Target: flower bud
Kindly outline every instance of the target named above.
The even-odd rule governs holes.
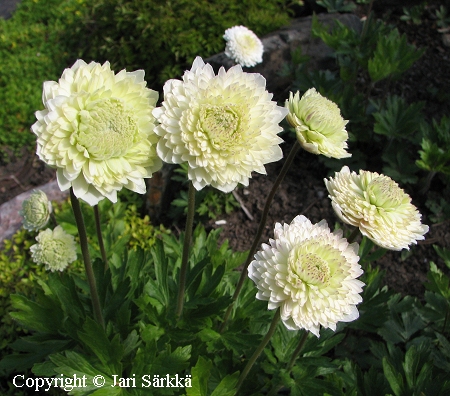
[[[22,204],[22,210],[19,211],[19,213],[23,218],[23,224],[24,228],[30,231],[36,231],[45,227],[49,220],[52,209],[51,203],[48,199],[46,194],[40,190],[33,190],[29,198],[25,199]]]
[[[313,88],[311,88],[300,98],[299,91],[294,95],[290,92],[290,96],[285,105],[289,112],[287,119],[291,126],[295,128],[297,138],[300,144],[305,150],[314,154],[319,154],[338,159],[352,156],[345,151],[347,144],[348,134],[345,127],[348,122],[342,118],[339,107],[333,102],[324,97]]]

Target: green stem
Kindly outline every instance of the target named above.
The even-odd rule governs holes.
[[[300,148],[300,143],[296,140],[277,178],[274,183],[266,201],[260,221],[256,236],[250,249],[245,263],[242,270],[241,275],[232,298],[232,302],[226,312],[221,326],[219,331],[222,333],[225,327],[233,307],[234,303],[237,299],[242,288],[247,275],[247,268],[252,260],[259,243],[266,224],[267,218],[271,203],[278,188],[290,167],[294,159],[296,154]]]
[[[308,331],[306,330],[304,330],[304,332],[302,336],[296,349],[292,355],[290,360],[287,366],[286,370],[289,372],[291,371],[293,367],[298,356],[302,350],[307,339],[308,335]]]
[[[105,249],[101,230],[101,226],[100,215],[98,205],[96,205],[92,208],[94,208],[94,215],[96,228],[97,236],[98,241],[101,254],[105,267],[105,272],[108,268],[108,262]]]
[[[277,324],[280,318],[280,307],[276,311],[271,323],[270,327],[266,335],[263,339],[258,347],[247,363],[244,369],[240,375],[237,385],[236,392],[236,396],[239,390],[252,367],[268,343],[273,335],[276,329]]]
[[[92,302],[94,317],[97,322],[104,328],[104,322],[101,310],[101,306],[97,290],[95,278],[88,248],[87,234],[81,209],[78,199],[73,192],[71,187],[70,194],[71,202],[78,230],[81,248],[84,264]]]
[[[305,329],[297,347],[293,353],[289,362],[287,366],[286,367],[286,373],[290,373],[293,367],[298,356],[302,350],[308,336],[308,331],[306,330]],[[276,396],[283,386],[284,385],[279,385],[277,386],[272,388],[272,389],[268,394],[268,396]]]
[[[184,242],[182,255],[182,259],[180,273],[178,294],[177,299],[177,307],[176,314],[178,318],[180,318],[183,310],[185,289],[186,285],[186,279],[188,264],[190,246],[192,237],[192,233],[193,223],[195,211],[195,189],[191,181],[189,184],[188,199],[188,209],[185,228]]]

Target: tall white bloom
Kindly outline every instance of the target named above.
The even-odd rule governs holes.
[[[77,259],[76,246],[75,241],[73,236],[66,233],[61,226],[57,226],[54,230],[48,229],[42,231],[35,237],[38,243],[30,247],[31,255],[34,262],[40,264],[45,264],[46,269],[52,271],[62,271],[71,263]]]
[[[278,144],[283,141],[276,135],[283,129],[278,125],[288,111],[271,100],[273,96],[265,90],[265,80],[260,74],[243,72],[239,64],[226,71],[222,67],[216,77],[210,64],[205,64],[201,58],[197,56],[190,71],[186,71],[182,81],[171,79],[164,84],[164,103],[152,112],[160,123],[154,130],[161,137],[157,147],[157,151],[162,160],[169,163],[188,163],[188,177],[198,191],[208,184],[225,192],[231,192],[239,182],[247,186],[252,171],[265,174],[264,164],[276,161],[282,158],[282,152]]]
[[[428,232],[429,226],[421,224],[421,216],[417,209],[411,202],[411,197],[401,189],[396,182],[387,176],[373,172],[360,170],[358,175],[345,165],[340,172],[336,172],[335,177],[325,181],[334,210],[340,219],[346,223],[358,227],[361,233],[383,248],[395,250],[409,249],[409,245],[425,238],[424,234]]]
[[[117,74],[110,70],[109,62],[102,64],[92,62],[88,64],[79,59],[72,67],[65,70],[58,82],[52,81],[45,82],[43,88],[43,102],[46,109],[36,112],[37,122],[32,126],[32,130],[37,136],[37,153],[40,159],[57,170],[57,180],[62,191],[72,187],[75,195],[91,205],[95,205],[106,196],[114,203],[117,199],[117,192],[124,187],[141,194],[146,192],[145,179],[161,167],[161,162],[156,153],[156,145],[158,138],[154,133],[154,119],[152,112],[158,98],[158,93],[147,88],[144,79],[144,71],[127,72],[123,70]]]
[[[340,321],[349,322],[359,318],[359,313],[356,307],[362,300],[360,294],[364,283],[356,279],[363,273],[358,261],[358,243],[349,244],[342,236],[342,230],[331,232],[325,220],[313,225],[305,216],[298,216],[289,224],[276,223],[274,231],[275,239],[269,239],[270,245],[262,244],[262,250],[256,253],[248,269],[249,276],[255,283],[258,289],[257,299],[268,301],[268,309],[272,310],[280,307],[281,320],[289,330],[306,329],[319,337],[320,326],[336,330],[336,323]]]
[[[290,96],[285,105],[289,111],[287,118],[288,122],[295,128],[297,138],[300,144],[305,150],[314,154],[319,154],[338,159],[352,156],[346,150],[347,146],[348,134],[345,127],[348,122],[342,118],[339,107],[335,103],[324,97],[313,88],[311,88],[300,98],[299,91],[294,95],[290,92]]]
[[[226,30],[223,37],[226,41],[225,55],[232,59],[241,66],[250,67],[262,62],[262,57],[264,48],[261,41],[253,31],[244,26],[235,26]]]
[[[40,190],[33,190],[29,197],[23,201],[22,208],[19,212],[20,215],[23,216],[23,224],[24,228],[30,231],[35,231],[43,228],[48,222],[52,211],[52,207],[51,203],[48,199],[46,194]]]

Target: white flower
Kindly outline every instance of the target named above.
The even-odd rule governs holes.
[[[368,171],[360,170],[358,174],[351,172],[345,165],[340,172],[336,172],[335,177],[325,181],[334,210],[340,219],[346,223],[358,227],[361,233],[383,248],[394,250],[410,249],[408,245],[424,239],[424,235],[430,228],[426,225],[421,224],[421,215],[411,201],[411,197],[401,189],[396,182],[384,175]]]
[[[255,254],[255,259],[248,268],[249,277],[254,281],[258,289],[256,298],[268,301],[268,309],[272,310],[280,307],[281,320],[290,331],[304,328],[319,337],[320,326],[334,330],[338,321],[349,322],[358,318],[359,314],[356,305],[362,301],[360,294],[364,283],[356,279],[363,273],[358,261],[358,243],[349,244],[342,236],[342,229],[331,233],[325,220],[313,225],[305,216],[298,216],[289,224],[276,223],[274,233],[276,239],[270,239],[270,246],[262,243],[262,250]]]
[[[339,107],[335,103],[324,97],[313,88],[311,88],[300,98],[298,91],[294,96],[291,91],[290,96],[285,105],[289,112],[287,120],[295,129],[298,140],[300,144],[305,150],[314,154],[319,154],[338,159],[352,156],[345,151],[347,144],[348,134],[345,127],[348,122],[342,118]]]
[[[62,271],[71,263],[77,259],[76,246],[73,236],[66,233],[61,226],[57,226],[54,230],[48,229],[42,231],[35,237],[38,243],[30,247],[31,255],[34,262],[40,264],[45,264],[47,270],[53,271]]]
[[[161,124],[154,129],[161,137],[157,147],[157,151],[162,160],[169,163],[188,163],[188,177],[198,191],[208,184],[225,192],[231,192],[239,182],[247,186],[252,171],[266,174],[264,164],[282,159],[282,152],[278,144],[283,141],[276,135],[283,129],[278,125],[288,111],[271,100],[272,96],[265,89],[265,80],[260,74],[243,72],[239,64],[226,71],[222,67],[216,77],[210,64],[205,64],[201,58],[197,56],[190,71],[185,72],[182,80],[168,80],[164,86],[164,101],[161,107],[154,110],[153,114]]]
[[[43,88],[43,102],[46,110],[36,112],[37,122],[32,126],[32,130],[37,136],[37,153],[41,160],[57,169],[57,180],[62,191],[72,187],[75,195],[91,205],[95,205],[106,196],[114,203],[117,199],[117,192],[124,187],[141,194],[146,192],[144,179],[149,177],[162,166],[155,149],[158,138],[154,133],[154,120],[152,112],[158,97],[158,93],[145,87],[144,71],[127,72],[123,70],[117,74],[112,71],[108,62],[102,65],[95,62],[87,64],[79,59],[71,68],[65,70],[58,82],[50,81],[45,82]]]
[[[19,211],[19,213],[23,218],[23,224],[24,228],[30,231],[35,231],[43,228],[48,222],[52,211],[52,207],[51,203],[48,199],[46,194],[40,190],[33,190],[29,197],[23,201],[22,206],[22,210]]]
[[[263,45],[260,39],[251,30],[244,26],[234,26],[234,27],[227,29],[223,37],[226,41],[225,55],[232,59],[242,66],[249,67],[255,66],[257,64],[262,62],[263,49]]]

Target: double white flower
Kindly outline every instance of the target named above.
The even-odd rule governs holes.
[[[396,182],[384,175],[368,171],[360,170],[358,175],[345,165],[340,172],[336,172],[335,177],[325,181],[334,210],[340,219],[344,222],[359,228],[361,233],[383,248],[395,250],[409,249],[409,245],[424,239],[424,234],[428,232],[429,226],[421,224],[421,216],[417,209],[411,202],[411,197],[401,189]]]
[[[40,264],[45,264],[47,270],[53,271],[62,271],[71,263],[77,259],[76,246],[74,238],[72,235],[66,233],[61,226],[57,226],[54,230],[48,229],[40,232],[36,237],[38,243],[30,247],[31,255],[34,262]]]
[[[253,171],[265,174],[264,164],[276,161],[282,158],[282,152],[278,144],[283,141],[276,135],[283,130],[278,124],[287,115],[287,110],[277,105],[265,88],[266,81],[260,74],[243,72],[241,66],[237,65],[226,71],[222,67],[216,77],[210,64],[205,64],[201,58],[197,56],[190,71],[185,72],[181,81],[173,79],[166,82],[164,86],[164,103],[152,112],[160,124],[154,131],[161,137],[157,147],[157,151],[162,160],[169,163],[188,163],[188,177],[198,191],[208,184],[224,192],[230,192],[240,183],[247,185]]]
[[[161,162],[156,153],[156,143],[158,139],[154,132],[154,119],[152,115],[158,96],[157,92],[146,88],[143,70],[129,73],[123,70],[117,74],[111,71],[108,61],[102,65],[95,62],[87,64],[79,59],[71,68],[65,70],[58,82],[48,81],[44,83],[43,96],[44,110],[36,112],[37,122],[32,126],[32,130],[37,136],[37,153],[40,159],[57,170],[57,179],[59,186],[63,191],[72,187],[75,195],[91,205],[95,205],[105,197],[113,202],[117,201],[117,192],[124,187],[139,193],[144,193],[146,189],[144,178],[148,178],[161,167]]]
[[[253,31],[244,26],[235,26],[226,30],[223,37],[226,41],[225,55],[234,60],[234,61],[242,66],[248,67],[252,67],[259,63],[261,63],[263,59],[262,59],[264,47],[261,41]]]
[[[363,272],[358,262],[358,243],[349,244],[342,236],[342,229],[331,233],[325,220],[313,225],[305,216],[298,216],[289,224],[276,223],[274,231],[275,239],[270,239],[270,245],[262,244],[262,250],[255,254],[255,259],[248,268],[249,277],[254,281],[258,289],[257,299],[269,301],[268,309],[272,310],[280,307],[281,319],[288,329],[294,330],[304,328],[319,337],[320,326],[335,330],[338,321],[348,322],[357,319],[359,315],[356,305],[360,303],[363,283],[357,279]]]
[[[320,154],[337,159],[349,157],[352,155],[346,152],[347,146],[348,134],[345,128],[348,121],[342,118],[339,107],[335,103],[324,97],[313,88],[311,88],[300,98],[299,91],[294,95],[290,92],[290,96],[285,105],[289,112],[287,119],[291,126],[295,128],[297,138],[303,149],[314,154]]]

